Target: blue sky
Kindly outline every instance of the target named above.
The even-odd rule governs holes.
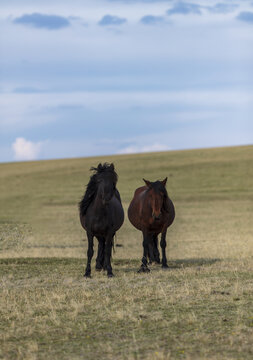
[[[251,144],[253,138],[253,1],[241,0],[200,1],[146,0],[45,0],[41,1],[21,0],[2,0],[0,20],[0,162],[86,156],[208,147]]]

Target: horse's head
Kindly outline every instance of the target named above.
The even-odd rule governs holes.
[[[96,178],[97,188],[97,195],[102,201],[103,205],[107,204],[111,199],[115,192],[117,179],[117,175],[115,171],[114,170],[114,164],[99,164],[97,170]]]
[[[162,208],[164,204],[164,202],[168,195],[167,194],[166,188],[165,188],[167,180],[167,176],[163,181],[159,181],[151,182],[147,180],[143,179],[145,183],[148,188],[148,193],[152,210],[152,216],[154,220],[159,220],[161,216]]]

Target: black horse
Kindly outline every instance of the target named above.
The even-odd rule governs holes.
[[[88,239],[87,265],[84,277],[90,277],[91,273],[91,261],[94,253],[93,246],[94,235],[96,237],[99,243],[98,248],[98,253],[96,261],[96,270],[107,270],[108,277],[112,277],[111,256],[113,241],[116,231],[122,226],[124,219],[124,213],[119,193],[116,187],[116,185],[118,178],[114,168],[114,164],[102,164],[100,163],[97,168],[93,167],[90,170],[95,172],[90,178],[85,194],[79,205],[81,226],[86,230]]]

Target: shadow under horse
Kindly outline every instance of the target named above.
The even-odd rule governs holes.
[[[168,268],[165,247],[166,249],[166,238],[167,228],[173,223],[175,216],[175,209],[173,204],[167,193],[166,187],[167,177],[162,181],[157,181],[153,182],[143,179],[146,185],[137,189],[131,202],[128,209],[128,217],[132,225],[143,233],[143,252],[142,265],[138,272],[150,272],[147,262],[148,256],[150,261],[150,262],[155,261],[160,263],[160,259],[158,247],[158,236],[161,232],[161,239],[160,244],[162,251],[162,268]]]
[[[86,230],[88,240],[87,261],[86,270],[84,276],[89,278],[91,275],[91,262],[94,252],[94,244],[93,242],[95,236],[99,242],[98,247],[98,253],[96,261],[96,270],[107,270],[108,277],[112,277],[113,275],[111,264],[111,255],[114,237],[117,230],[122,226],[124,219],[124,213],[119,192],[116,187],[118,177],[115,171],[114,164],[100,164],[96,168],[92,166],[91,171],[95,172],[90,178],[86,191],[83,198],[79,204],[80,219],[82,227]]]

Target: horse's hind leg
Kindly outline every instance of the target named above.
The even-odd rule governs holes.
[[[162,249],[162,268],[168,268],[166,254],[166,235],[167,229],[163,232],[162,233],[160,245]]]
[[[154,261],[158,264],[160,264],[160,255],[158,247],[158,237],[159,236],[155,235],[153,237],[153,247],[154,257]]]
[[[94,253],[93,244],[93,235],[87,232],[88,242],[87,259],[87,263],[86,270],[84,276],[86,277],[90,277],[91,275],[91,261]]]
[[[148,235],[143,233],[143,251],[142,264],[139,270],[138,269],[138,273],[145,272],[150,272],[150,270],[147,265],[147,259],[149,247],[149,243],[151,239],[150,239]]]
[[[96,269],[97,271],[101,271],[103,269],[104,263],[104,257],[105,245],[105,241],[103,237],[98,237],[98,252],[96,260]]]

